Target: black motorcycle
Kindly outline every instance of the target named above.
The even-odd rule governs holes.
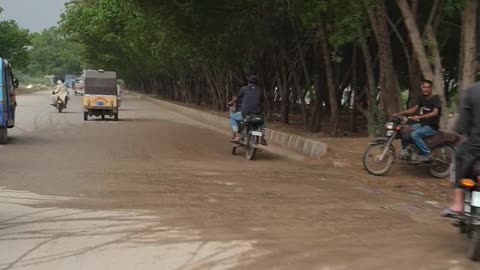
[[[239,128],[240,140],[237,142],[232,142],[232,154],[236,155],[238,147],[245,149],[245,158],[248,160],[253,160],[260,149],[261,141],[262,143],[263,134],[264,116],[260,115],[250,115],[244,117],[244,120],[239,123]],[[233,105],[229,107],[230,114],[236,113],[236,107],[237,106]]]
[[[461,234],[469,238],[470,242],[468,252],[468,258],[474,261],[480,261],[480,185],[479,181],[480,177],[480,162],[477,162],[473,170],[471,179],[465,179],[461,180],[461,184],[464,190],[464,213],[459,218],[458,222],[455,222],[454,225],[458,225]]]
[[[454,159],[455,155],[454,145],[457,143],[458,139],[457,135],[441,132],[431,137],[425,139],[426,144],[432,152],[432,160],[428,162],[422,162],[418,159],[420,151],[411,138],[411,134],[415,130],[408,125],[410,118],[406,117],[393,117],[393,120],[385,124],[386,133],[384,138],[376,139],[370,143],[363,156],[363,163],[364,167],[370,174],[378,176],[387,174],[396,158],[396,152],[394,144],[394,140],[402,140],[408,143],[408,147],[405,150],[405,154],[401,157],[407,164],[415,166],[422,166],[426,167],[431,175],[437,178],[444,178],[449,176],[450,172],[450,166]]]

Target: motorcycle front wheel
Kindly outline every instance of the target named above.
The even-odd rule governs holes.
[[[381,161],[380,158],[386,147],[390,147],[385,143],[380,144],[370,145],[366,150],[363,157],[363,163],[364,167],[369,173],[373,175],[380,176],[385,175],[390,169],[393,163],[394,159],[394,153],[391,148],[387,152],[384,158]]]

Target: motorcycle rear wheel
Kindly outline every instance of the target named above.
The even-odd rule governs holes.
[[[473,261],[479,261],[480,259],[480,228],[478,225],[474,230],[472,234],[472,239],[471,237],[468,253],[468,258],[472,260]]]
[[[382,153],[387,146],[385,142],[381,144],[370,145],[366,150],[363,157],[363,164],[365,169],[371,174],[376,176],[380,176],[384,175],[391,169],[394,159],[394,153],[390,148],[387,152],[383,160],[380,162],[379,158]],[[374,166],[379,163],[378,167]]]
[[[247,160],[254,160],[257,149],[255,145],[255,140],[254,136],[250,135],[249,134],[245,147],[245,156]]]
[[[429,173],[436,178],[447,178],[450,174],[450,164],[454,161],[455,157],[455,151],[452,147],[448,146],[441,146],[433,149],[432,152],[433,162],[428,168]],[[444,152],[441,151],[444,150]]]

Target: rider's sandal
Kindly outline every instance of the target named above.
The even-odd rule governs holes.
[[[450,208],[447,208],[443,210],[441,216],[446,218],[455,219],[459,219],[459,217],[463,214],[460,212],[454,211],[454,210]]]

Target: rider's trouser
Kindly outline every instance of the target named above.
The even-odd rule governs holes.
[[[237,112],[232,114],[231,114],[230,118],[230,122],[232,129],[234,133],[238,133],[239,131],[239,124],[244,118],[241,112]]]
[[[415,124],[411,126],[414,130],[411,135],[411,137],[417,147],[419,148],[423,155],[429,155],[432,151],[427,147],[425,143],[424,138],[430,137],[438,133],[438,132],[433,129],[429,126],[423,126],[423,127],[419,124]],[[403,150],[407,146],[405,141],[402,141]]]

